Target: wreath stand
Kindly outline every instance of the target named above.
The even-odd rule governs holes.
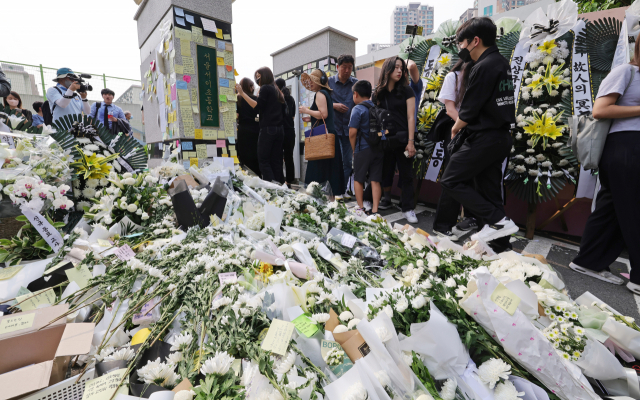
[[[545,221],[540,224],[537,228],[542,229],[558,218],[560,218],[562,230],[566,232],[568,228],[566,221],[563,214],[573,206],[576,204],[577,200],[574,193],[574,197],[561,207],[558,201],[554,196],[554,201],[558,210]],[[526,222],[526,232],[525,237],[530,240],[534,239],[534,234],[536,227],[536,217],[537,203],[529,203],[528,206]]]

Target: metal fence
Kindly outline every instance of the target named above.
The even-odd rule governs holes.
[[[122,78],[82,71],[73,70],[76,74],[83,73],[91,74],[92,79],[84,79],[93,87],[93,91],[87,92],[90,103],[102,101],[100,91],[104,88],[109,88],[115,92],[114,103],[123,109],[132,113],[131,125],[134,131],[134,135],[140,142],[145,142],[144,128],[141,110],[142,102],[140,98],[141,88],[139,79]],[[0,61],[1,68],[11,82],[12,90],[20,94],[23,104],[23,108],[31,110],[33,102],[46,100],[46,90],[56,85],[53,81],[56,77],[57,68],[45,67],[41,65],[34,65],[4,61]]]

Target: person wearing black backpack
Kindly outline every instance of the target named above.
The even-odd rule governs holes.
[[[381,138],[376,134],[379,130],[375,128],[375,122],[370,123],[373,113],[369,111],[375,106],[371,100],[372,88],[371,83],[363,79],[355,83],[353,87],[353,100],[355,105],[352,109],[349,124],[349,137],[353,153],[354,182],[355,194],[358,206],[355,211],[356,215],[371,214],[376,214],[382,193],[381,187],[382,175],[382,167],[384,159],[384,154],[380,145]],[[364,185],[368,176],[372,190],[373,204],[370,212],[365,211],[363,201]]]

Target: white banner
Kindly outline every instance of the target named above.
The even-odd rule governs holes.
[[[572,80],[574,116],[590,114],[592,110],[592,99],[589,70],[589,63],[588,54],[581,53],[577,53],[575,44],[572,51],[572,59],[570,67]],[[585,27],[585,21],[579,20],[572,30],[574,33],[574,38],[578,37]]]
[[[423,73],[423,77],[428,78],[434,70],[435,64],[440,55],[441,51],[440,47],[434,44],[429,50],[429,54],[425,63]]]
[[[515,48],[512,55],[510,63],[512,77],[514,89],[514,99],[517,106],[519,96],[520,88],[522,80],[524,69],[525,62],[524,58],[529,51],[531,45],[523,45],[522,43],[518,43]]]
[[[63,244],[63,239],[59,232],[48,222],[46,218],[23,205],[20,210],[50,246],[55,254],[59,251]]]
[[[436,143],[431,159],[430,163],[428,168],[424,179],[434,182],[437,182],[441,168],[444,162],[444,158],[445,154],[443,145],[445,141],[441,141]]]

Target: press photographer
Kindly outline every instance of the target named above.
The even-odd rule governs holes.
[[[52,116],[52,121],[55,121],[61,117],[66,115],[77,114],[90,114],[90,108],[87,97],[87,91],[91,91],[92,87],[82,79],[85,78],[90,78],[90,75],[83,74],[77,75],[69,68],[61,68],[57,70],[57,78],[53,80],[57,85],[47,90],[47,98]]]

